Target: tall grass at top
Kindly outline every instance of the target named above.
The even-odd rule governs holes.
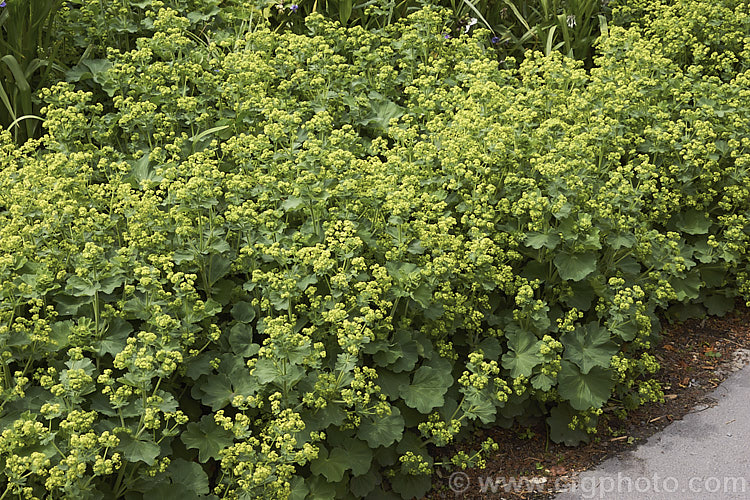
[[[54,61],[59,44],[52,29],[56,14],[61,6],[61,0],[9,0],[0,2],[0,126],[11,130],[17,142],[34,135],[40,124],[41,118],[35,115],[34,92],[49,81],[52,72],[55,68]]]

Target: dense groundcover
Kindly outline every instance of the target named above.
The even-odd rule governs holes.
[[[427,8],[379,32],[342,28],[314,14],[306,20],[309,36],[263,29],[204,43],[187,34],[188,19],[163,8],[153,23],[154,37],[139,39],[134,51],[112,51],[43,93],[46,136],[17,148],[6,131],[0,135],[0,342],[2,381],[0,460],[7,495],[64,498],[409,498],[425,494],[434,469],[479,464],[492,443],[473,456],[442,457],[440,449],[479,426],[506,425],[535,416],[547,419],[552,440],[573,444],[587,440],[603,407],[626,410],[662,396],[651,376],[659,366],[649,353],[658,337],[657,311],[671,315],[724,314],[737,296],[750,297],[748,257],[750,194],[750,14],[746,2],[687,3],[654,6],[647,17],[634,1],[600,42],[594,68],[587,72],[572,58],[531,54],[522,62],[499,61],[483,36],[444,38],[445,14]]]

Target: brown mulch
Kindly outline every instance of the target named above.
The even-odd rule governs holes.
[[[664,324],[661,341],[654,353],[662,366],[655,378],[660,381],[665,397],[664,403],[650,403],[630,412],[623,421],[607,410],[599,419],[598,432],[589,444],[572,447],[548,442],[544,422],[535,426],[479,430],[472,441],[455,447],[450,451],[465,450],[469,453],[489,436],[500,446],[499,451],[488,458],[486,469],[467,469],[456,484],[467,485],[465,492],[457,493],[451,489],[450,472],[438,469],[433,475],[433,488],[424,498],[429,500],[448,499],[548,499],[557,491],[571,484],[578,473],[591,468],[617,453],[633,448],[653,434],[692,411],[699,411],[716,403],[706,396],[731,373],[732,367],[738,365],[736,353],[741,349],[750,349],[750,309],[739,301],[735,310],[720,318],[692,319],[680,324]],[[509,488],[498,487],[494,493],[487,489],[482,494],[480,484],[488,478],[515,478],[515,486],[508,481]]]

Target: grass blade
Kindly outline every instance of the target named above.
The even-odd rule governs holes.
[[[608,26],[607,21],[605,16],[601,14],[598,15],[600,32],[602,37],[607,37],[608,35]]]
[[[346,26],[348,21],[351,16],[353,3],[353,0],[339,0],[339,19],[342,26]]]
[[[43,118],[36,115],[25,115],[15,119],[8,127],[8,130],[12,129],[15,126],[23,120],[30,118],[33,118],[43,122]]]
[[[528,31],[526,32],[531,32],[532,28],[530,27],[525,19],[520,13],[515,5],[509,0],[504,0],[505,3],[510,7],[514,14],[526,29]]]
[[[0,99],[3,103],[7,109],[8,113],[12,119],[16,119],[16,113],[11,104],[10,99],[3,86],[0,84]]]
[[[549,30],[547,36],[545,51],[545,56],[549,56],[552,51],[552,46],[554,39],[554,34],[556,30],[557,26],[558,25],[553,25]]]
[[[224,126],[219,126],[211,128],[200,133],[190,138],[194,144],[196,143],[209,134],[223,130],[229,127],[229,125],[222,125]]]
[[[495,32],[491,25],[485,19],[480,12],[474,5],[471,1],[467,0],[463,0],[463,2],[469,6],[489,30],[494,34],[495,34]]]
[[[30,98],[30,86],[23,71],[15,57],[9,54],[0,58],[0,61],[4,62],[11,72],[15,80],[16,85],[19,91],[24,94],[28,93]]]

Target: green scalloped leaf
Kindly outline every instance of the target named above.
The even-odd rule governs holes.
[[[431,476],[419,475],[398,474],[390,480],[393,490],[400,494],[402,498],[407,499],[421,498],[431,489]]]
[[[619,348],[611,339],[609,331],[592,322],[584,326],[577,326],[573,332],[566,333],[561,337],[561,341],[565,347],[564,358],[574,362],[580,369],[583,374],[587,374],[594,367],[608,368],[613,355],[617,353]]]
[[[330,482],[337,482],[342,480],[345,472],[351,470],[353,476],[360,476],[368,473],[371,467],[373,456],[372,450],[362,441],[355,439],[349,439],[343,443],[343,446],[334,447],[329,452],[326,448],[321,446],[318,458],[310,462],[311,471],[315,474],[322,475]]]
[[[594,367],[587,374],[583,374],[576,365],[564,359],[561,364],[561,369],[558,375],[558,393],[563,399],[568,400],[574,409],[582,411],[592,408],[599,408],[609,399],[611,391],[615,384],[611,371],[600,367]]]
[[[462,390],[466,395],[466,403],[462,408],[466,417],[471,420],[479,418],[485,424],[490,424],[496,421],[497,406],[486,393],[486,391],[480,391],[473,387],[469,387],[466,391]]]
[[[377,471],[373,468],[365,474],[351,478],[349,485],[351,492],[359,498],[363,498],[373,491],[380,481],[380,476]]]
[[[251,375],[241,358],[231,357],[224,357],[221,362],[218,373],[202,376],[193,387],[192,393],[194,397],[200,398],[201,402],[216,411],[228,405],[237,395],[246,396],[253,395],[260,388],[255,377]]]
[[[557,247],[561,240],[560,235],[553,233],[547,233],[529,232],[525,240],[525,244],[531,248],[538,249],[545,247],[552,250]]]
[[[562,443],[568,446],[575,446],[589,441],[590,437],[584,430],[579,428],[571,429],[567,426],[572,422],[572,418],[576,415],[568,403],[563,403],[551,409],[550,414],[546,420],[549,426],[550,432],[550,438],[553,442]]]
[[[597,257],[595,253],[572,254],[567,252],[560,252],[555,257],[553,262],[559,273],[560,277],[564,280],[581,281],[596,270]]]
[[[189,423],[185,432],[181,434],[180,438],[187,448],[197,449],[199,453],[199,459],[201,463],[205,463],[209,458],[220,459],[219,452],[223,449],[233,444],[233,433],[218,426],[210,415],[204,415],[201,419],[200,424],[196,423]]]
[[[531,379],[532,387],[543,391],[547,391],[556,383],[556,379],[549,376],[545,374],[540,373],[536,375]]]
[[[362,441],[354,439],[348,439],[343,445],[344,450],[349,458],[348,467],[352,472],[352,476],[360,476],[368,473],[371,467],[373,457],[373,453],[369,446]]]
[[[307,498],[318,500],[333,500],[336,496],[336,485],[327,481],[323,476],[317,476],[307,477],[306,484],[309,489],[309,497]]]
[[[429,413],[433,408],[440,407],[444,404],[444,396],[453,381],[452,377],[449,372],[435,369],[429,366],[421,366],[415,373],[411,383],[402,385],[399,388],[400,395],[408,406],[415,409],[424,414]]]
[[[244,323],[250,323],[254,319],[256,315],[256,310],[249,302],[243,301],[238,302],[232,307],[231,312],[232,317],[238,321]]]
[[[685,233],[693,235],[703,234],[707,234],[712,223],[705,213],[697,211],[696,209],[690,209],[680,214],[676,217],[676,226]]]
[[[360,439],[364,439],[372,449],[381,446],[388,446],[400,439],[402,437],[404,429],[404,420],[398,408],[396,407],[391,407],[391,415],[364,419],[357,430],[357,435]]]
[[[516,378],[520,376],[530,377],[534,367],[543,362],[539,356],[540,344],[536,336],[532,333],[516,328],[515,331],[506,332],[506,337],[508,340],[508,348],[512,352],[506,352],[502,357],[502,366],[507,369],[511,370],[511,377]]]
[[[688,299],[697,299],[700,295],[700,290],[702,286],[700,274],[696,269],[692,269],[684,278],[679,278],[674,276],[669,280],[677,296],[677,301],[682,302]]]
[[[185,486],[192,494],[205,495],[209,494],[209,482],[207,474],[201,466],[194,462],[189,462],[181,458],[177,458],[172,460],[168,468],[171,478],[172,484],[179,484]]]
[[[117,449],[122,452],[124,458],[130,462],[137,462],[141,461],[150,466],[154,464],[156,459],[160,453],[160,447],[155,442],[146,440],[136,439],[127,434],[122,433],[118,435],[120,442]]]
[[[611,328],[612,332],[625,341],[632,341],[636,336],[638,332],[638,326],[632,319],[624,323],[619,324],[615,327]]]
[[[310,491],[303,478],[299,476],[294,476],[290,481],[290,491],[289,500],[305,500],[309,492]]]
[[[314,474],[323,476],[330,482],[334,483],[342,480],[345,472],[348,468],[349,460],[345,451],[341,448],[335,448],[329,453],[325,447],[320,446],[318,457],[310,462],[310,470]]]

